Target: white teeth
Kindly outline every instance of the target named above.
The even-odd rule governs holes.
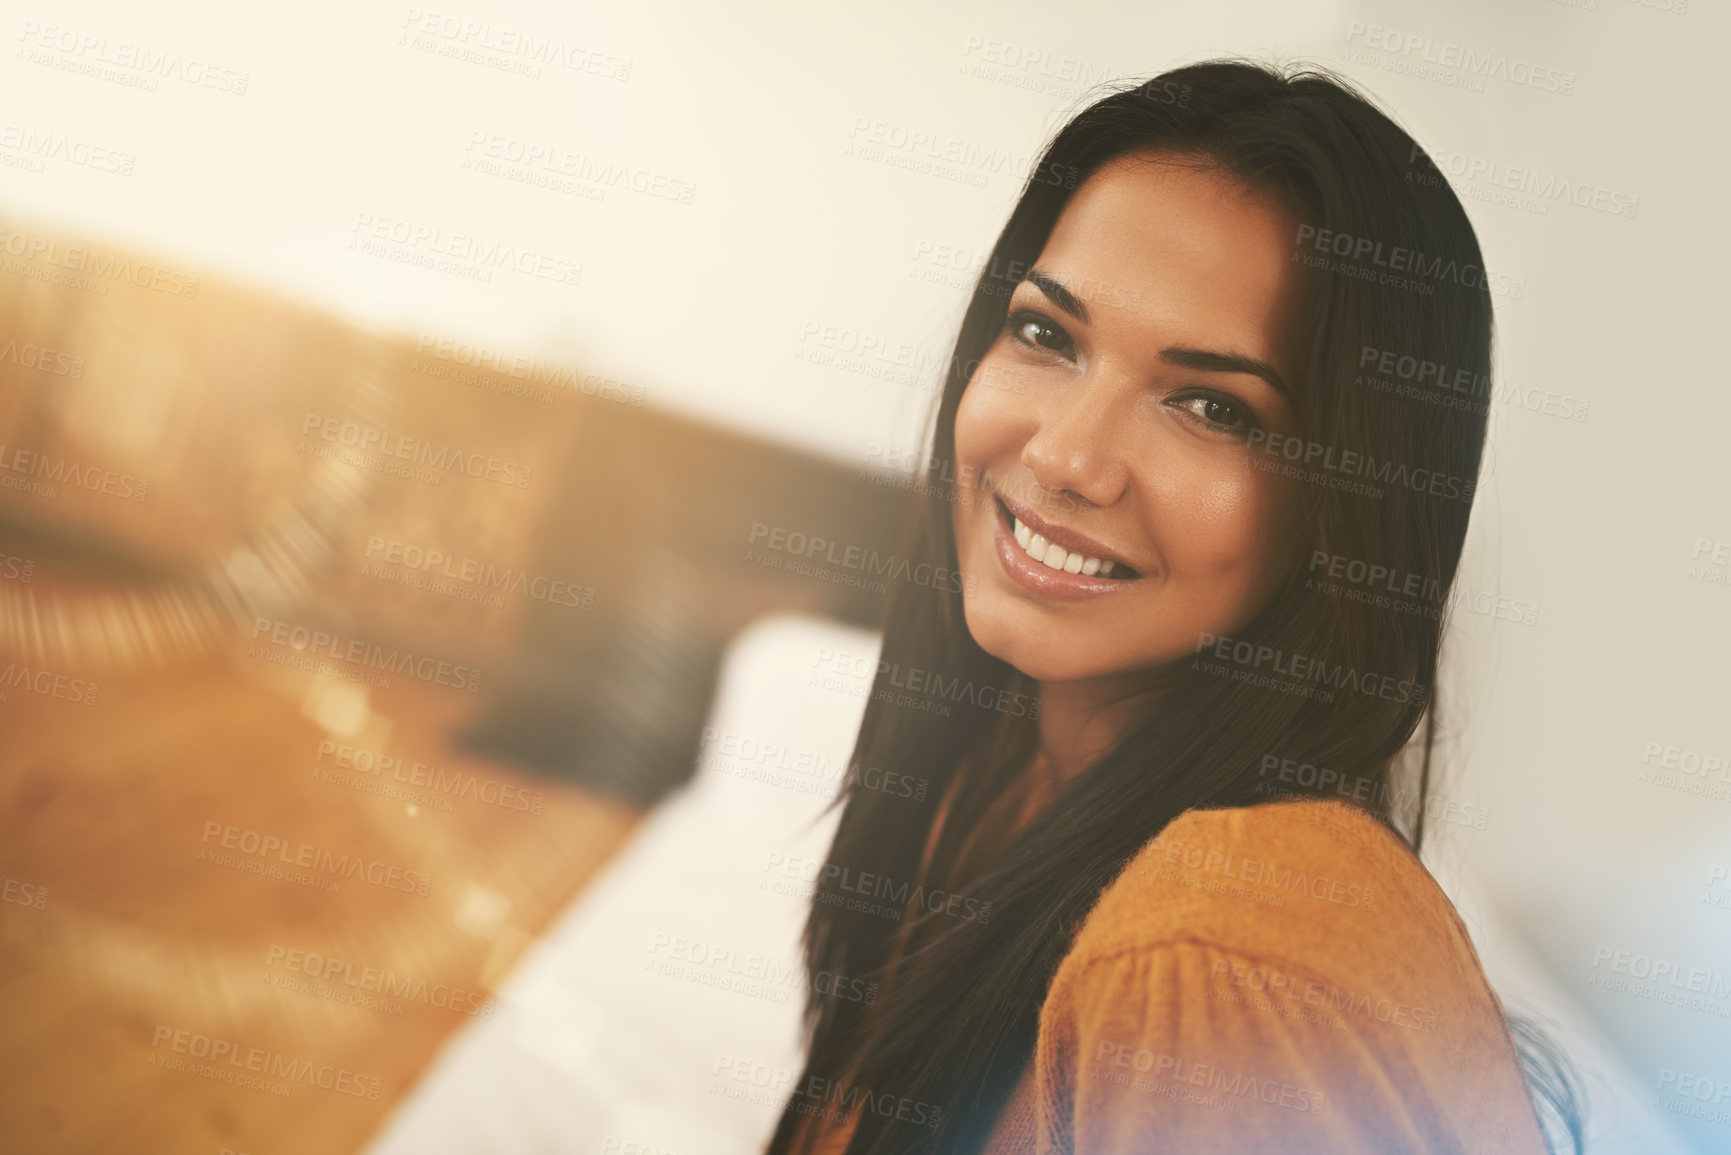
[[[1073,574],[1109,576],[1115,567],[1115,562],[1069,552],[1036,533],[1018,519],[1012,518],[1015,540],[1030,557],[1050,568],[1057,569]]]

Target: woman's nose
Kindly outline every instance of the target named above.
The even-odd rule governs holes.
[[[1121,496],[1128,482],[1128,470],[1120,452],[1121,433],[1126,415],[1117,413],[1112,390],[1106,383],[1084,378],[1050,393],[1040,415],[1038,427],[1024,445],[1022,461],[1042,488],[1055,494],[1070,491],[1091,505],[1108,506]]]

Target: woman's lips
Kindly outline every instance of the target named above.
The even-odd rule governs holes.
[[[1075,600],[1117,592],[1134,583],[1138,578],[1111,577],[1068,572],[1061,568],[1054,568],[1034,559],[1016,539],[1008,509],[1000,502],[994,502],[994,540],[1000,565],[1012,581],[1029,591],[1049,598]]]
[[[1027,527],[1031,534],[1043,536],[1048,542],[1054,542],[1067,553],[1074,552],[1101,562],[1111,562],[1131,576],[1136,576],[1124,559],[1099,542],[1076,530],[1050,522],[1034,510],[1011,498],[994,491],[993,498],[1003,510]],[[1041,561],[1041,557],[1035,553],[1034,560]]]

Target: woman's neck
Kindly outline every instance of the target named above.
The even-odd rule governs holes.
[[[1041,682],[1039,731],[1042,768],[1055,781],[1067,780],[1081,773],[1120,740],[1140,712],[1147,709],[1157,693],[1146,679],[1117,677],[1068,682]]]

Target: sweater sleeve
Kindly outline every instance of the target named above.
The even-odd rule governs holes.
[[[1233,976],[1268,975],[1282,970],[1203,943],[1177,943],[1104,957],[1071,974],[1051,998],[1036,1060],[1041,1153],[1127,1152],[1302,1153],[1474,1151],[1443,1138],[1447,1128],[1425,1099],[1403,1095],[1390,1076],[1387,1052],[1341,1017],[1233,986]]]
[[[1242,901],[1248,868],[1236,868],[1230,887],[1193,885],[1218,879],[1150,869],[1127,891],[1116,890],[1056,975],[1043,1007],[1031,1076],[1039,1153],[1200,1152],[1292,1155],[1399,1152],[1474,1155],[1545,1155],[1546,1149],[1502,1013],[1440,892],[1427,899],[1418,878],[1393,867],[1378,871],[1376,900],[1355,906],[1307,898],[1295,885],[1284,907]],[[1332,878],[1358,878],[1372,866],[1347,852],[1354,843],[1245,826],[1242,819],[1211,818],[1180,829],[1190,837],[1237,850],[1251,843],[1306,868],[1328,868]],[[1324,815],[1332,830],[1357,838],[1349,821]],[[1253,821],[1296,821],[1293,813]],[[1312,883],[1311,893],[1345,896]]]

